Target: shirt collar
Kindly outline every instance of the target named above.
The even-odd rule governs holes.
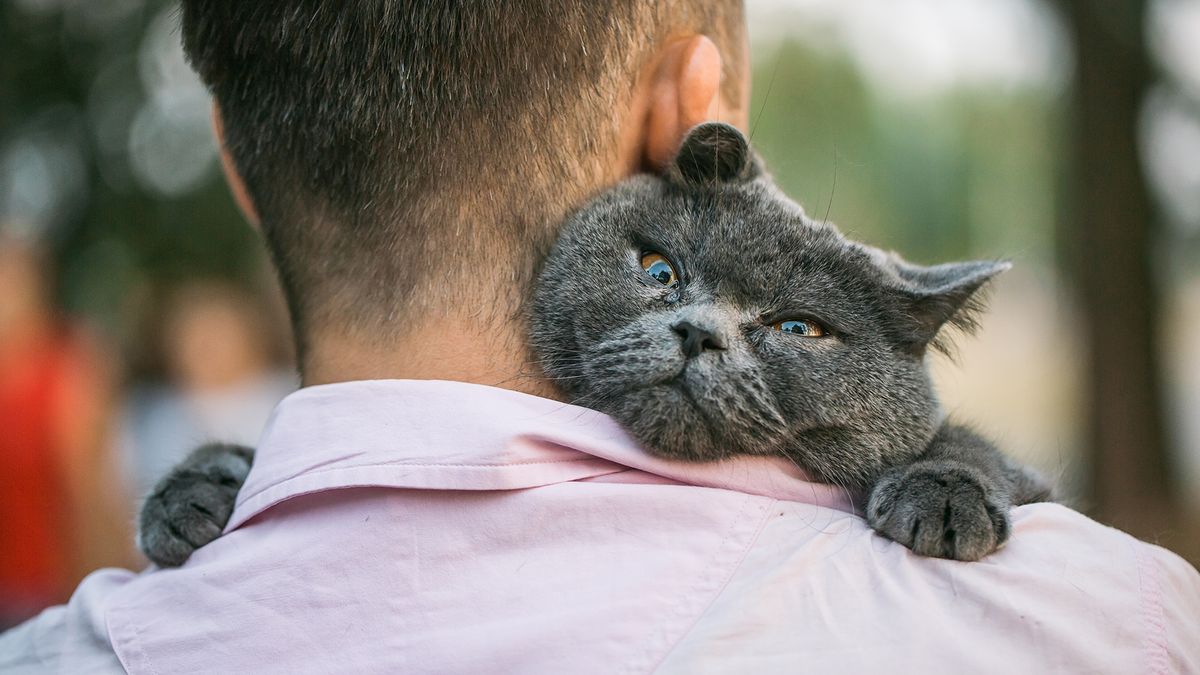
[[[742,457],[714,463],[690,463],[657,458],[646,453],[610,417],[589,409],[503,389],[467,383],[425,380],[374,380],[315,386],[302,389],[285,398],[275,409],[257,449],[255,460],[227,529],[233,529],[273,505],[300,494],[354,487],[381,487],[438,490],[498,490],[526,488],[603,477],[619,480],[628,472],[649,474],[672,482],[731,490],[853,511],[846,493],[833,486],[811,482],[797,466],[782,457]]]

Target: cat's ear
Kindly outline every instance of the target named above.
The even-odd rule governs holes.
[[[938,341],[939,332],[947,323],[970,333],[977,327],[976,316],[983,307],[982,290],[996,276],[1012,267],[1010,263],[1001,261],[974,261],[927,266],[913,265],[893,255],[889,261],[893,271],[900,277],[901,282],[899,291],[904,312],[911,320],[907,341],[914,351],[921,354],[930,346],[945,348],[944,343]]]
[[[668,178],[681,185],[696,187],[714,187],[722,184],[749,181],[761,172],[758,161],[751,149],[745,136],[735,127],[721,122],[709,122],[698,125],[689,131],[667,172]]]

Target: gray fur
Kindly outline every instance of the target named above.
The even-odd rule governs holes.
[[[1009,264],[983,261],[924,267],[845,238],[833,226],[813,220],[776,188],[736,129],[711,123],[694,129],[664,177],[637,177],[598,197],[568,221],[542,272],[529,309],[531,343],[544,370],[576,402],[612,415],[654,455],[690,461],[717,460],[739,454],[777,454],[787,456],[817,478],[868,496],[867,517],[873,528],[922,554],[973,561],[998,547],[1008,537],[1008,507],[1049,497],[1049,489],[1035,473],[1012,464],[985,439],[945,421],[924,362],[929,347],[945,349],[945,326],[973,330],[982,288]],[[665,287],[644,273],[638,260],[647,250],[663,254],[675,264],[681,280],[677,287]],[[674,327],[683,322],[706,329],[723,347],[688,358]],[[772,329],[775,320],[812,317],[833,330],[830,337],[804,338]]]
[[[924,362],[929,347],[944,348],[945,326],[973,329],[981,289],[1008,263],[972,262],[923,267],[843,237],[834,226],[813,220],[775,187],[737,129],[708,123],[692,130],[665,176],[637,176],[602,194],[567,220],[556,246],[546,259],[527,310],[530,342],[539,364],[573,402],[607,413],[624,426],[651,454],[686,461],[711,461],[742,454],[785,455],[816,478],[866,496],[867,521],[878,531],[921,554],[973,561],[1002,545],[1009,533],[1008,510],[1011,505],[1049,498],[1049,489],[1041,478],[1006,459],[991,443],[963,428],[946,423]],[[648,275],[638,261],[649,251],[669,258],[681,281],[669,288]],[[831,330],[826,337],[802,337],[773,329],[775,321],[812,318]],[[682,325],[705,331],[713,348],[688,352]],[[211,528],[166,540],[178,549],[201,544]],[[157,513],[190,512],[150,499]],[[160,501],[175,498],[169,491],[159,489]],[[154,544],[143,535],[143,551]],[[213,504],[196,502],[212,513]]]
[[[946,424],[941,428],[918,461],[893,467],[882,475],[871,491],[866,510],[868,520],[877,531],[923,555],[963,560],[978,560],[1007,541],[1010,530],[1007,512],[1011,505],[1051,500],[1051,489],[1040,476],[1006,458],[988,441],[964,427]]]
[[[164,568],[182,565],[194,550],[219,537],[232,512],[238,491],[248,475],[253,457],[253,449],[230,444],[212,443],[197,448],[158,483],[143,504],[139,523],[138,546],[150,560]]]

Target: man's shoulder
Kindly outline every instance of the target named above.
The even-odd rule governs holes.
[[[965,563],[915,555],[905,547],[880,536],[859,516],[827,509],[778,502],[777,512],[767,521],[756,547],[762,563],[793,567],[799,561],[823,566],[840,564],[843,558],[868,559],[876,563],[861,570],[865,575],[892,574],[904,567],[910,573],[938,576],[971,574],[986,577],[994,574],[1007,576],[1021,570],[1048,581],[1067,580],[1059,573],[1078,565],[1087,567],[1088,575],[1070,577],[1073,584],[1096,582],[1132,586],[1137,568],[1151,566],[1173,580],[1200,581],[1200,576],[1194,567],[1174,553],[1096,521],[1064,505],[1049,502],[1018,506],[1011,511],[1012,537],[996,552],[976,563]]]
[[[1040,504],[1021,507],[1013,511],[1013,536],[1003,548],[979,562],[967,563],[916,556],[904,547],[876,535],[859,516],[779,505],[730,583],[667,661],[670,671],[720,663],[731,669],[778,670],[800,658],[816,672],[853,664],[856,670],[991,672],[1043,671],[1055,664],[1072,671],[1167,672],[1198,666],[1196,648],[1185,643],[1184,637],[1200,629],[1200,574],[1178,556],[1098,523],[1062,505]],[[739,636],[737,650],[728,650],[730,636]]]
[[[49,608],[37,616],[0,635],[0,673],[29,674],[51,672],[74,673],[125,673],[124,669],[111,644],[105,617],[109,600],[135,578],[134,573],[125,570],[105,569],[90,574],[76,590],[68,604]]]
[[[839,513],[823,519],[810,509],[779,509],[778,515],[764,527],[755,552],[746,561],[752,567],[757,564],[790,572],[800,569],[822,572],[853,569],[854,576],[842,578],[852,585],[878,585],[900,577],[915,591],[920,583],[951,592],[950,596],[927,596],[928,601],[943,599],[956,604],[964,598],[963,590],[974,586],[1003,588],[1020,584],[1023,588],[1060,593],[1055,603],[1071,608],[1073,600],[1081,606],[1094,607],[1105,601],[1115,605],[1143,602],[1156,586],[1173,585],[1200,595],[1200,573],[1181,557],[1161,547],[1140,540],[1120,530],[1102,524],[1066,506],[1052,502],[1018,506],[1011,512],[1012,534],[1006,545],[980,561],[968,563],[921,556],[875,533],[861,517]],[[821,578],[804,574],[803,581]]]

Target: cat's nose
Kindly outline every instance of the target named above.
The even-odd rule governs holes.
[[[687,358],[695,358],[707,350],[722,350],[726,348],[724,341],[715,333],[706,329],[699,327],[688,321],[682,321],[672,325],[672,330],[682,338],[682,348]]]

